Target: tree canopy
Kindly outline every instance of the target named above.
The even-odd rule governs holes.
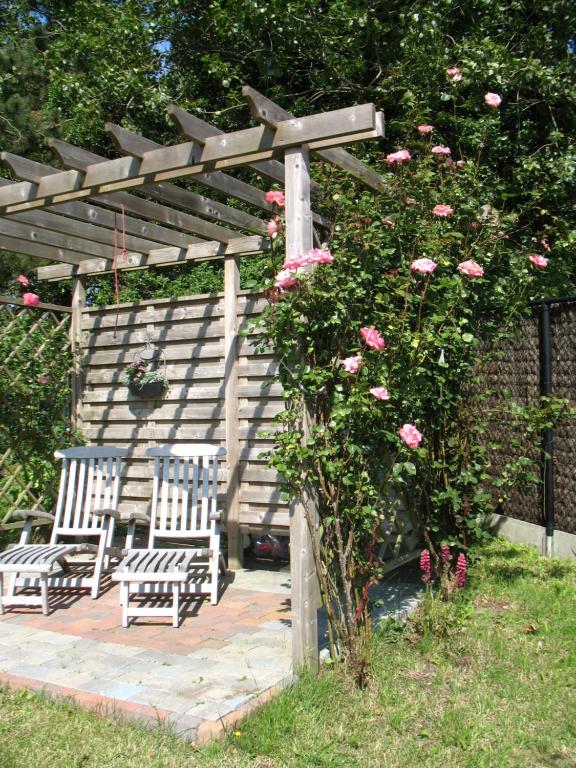
[[[433,123],[448,143],[456,138],[455,123],[459,124],[457,152],[470,159],[482,151],[498,179],[485,203],[519,213],[518,231],[524,237],[549,238],[563,279],[572,275],[575,234],[572,209],[575,189],[576,72],[573,35],[576,28],[576,8],[571,0],[534,3],[527,0],[423,0],[383,3],[378,0],[169,0],[78,0],[73,3],[58,1],[1,0],[0,147],[53,163],[44,139],[53,135],[110,156],[114,153],[103,127],[107,119],[160,141],[172,141],[175,134],[163,107],[171,101],[228,130],[246,126],[249,118],[239,87],[246,82],[299,115],[371,101],[386,113],[385,152],[410,144],[416,123]],[[477,93],[497,92],[503,100],[492,130],[486,132]],[[456,107],[453,82],[445,73],[452,66],[461,70]]]

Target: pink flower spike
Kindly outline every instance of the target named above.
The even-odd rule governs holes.
[[[447,205],[439,204],[434,207],[432,211],[433,215],[440,217],[447,217],[451,216],[454,212],[453,208]]]
[[[399,434],[402,441],[410,448],[417,448],[422,440],[422,435],[413,424],[404,424],[399,430]]]
[[[414,261],[409,265],[411,270],[420,274],[431,274],[437,268],[437,264],[433,260],[426,258],[422,258]]]
[[[498,94],[489,92],[485,94],[484,99],[484,103],[492,108],[496,109],[500,106],[502,99]]]
[[[299,281],[290,270],[282,270],[276,275],[275,280],[275,286],[282,290],[286,290],[299,284]]]
[[[368,348],[377,351],[382,351],[385,347],[385,340],[373,326],[368,327],[364,327],[360,329],[360,334],[365,343]]]
[[[30,285],[30,281],[29,280],[25,275],[21,274],[16,278],[16,279],[19,284],[26,288]]]
[[[475,261],[471,259],[460,263],[457,267],[458,271],[462,274],[470,278],[481,278],[484,274],[484,268]]]
[[[452,82],[458,82],[462,80],[462,76],[461,71],[458,67],[451,67],[446,69],[446,74]]]
[[[434,130],[432,125],[426,124],[421,124],[417,126],[417,128],[418,132],[423,135],[429,134]]]
[[[465,555],[462,553],[460,553],[457,559],[456,572],[456,584],[457,588],[463,588],[466,582],[467,572],[467,564]]]
[[[390,395],[385,387],[376,387],[369,390],[371,394],[378,399],[383,400],[390,400]]]
[[[441,145],[437,145],[437,146],[432,147],[431,151],[433,154],[447,156],[451,154],[451,151],[449,147],[446,147]]]
[[[421,552],[419,564],[422,572],[422,581],[427,585],[431,580],[431,563],[430,554],[428,550],[424,550]]]
[[[548,259],[541,255],[533,254],[528,257],[530,261],[534,267],[541,270],[545,270],[548,265]]]
[[[26,306],[34,307],[38,306],[40,302],[40,298],[37,294],[30,292],[25,292],[22,297],[23,301]]]
[[[341,361],[341,363],[346,371],[349,373],[357,373],[364,367],[364,363],[361,356],[351,356]]]
[[[386,161],[389,165],[397,163],[400,164],[407,161],[411,160],[411,156],[408,150],[404,149],[387,155]]]
[[[276,190],[269,190],[265,195],[266,201],[275,205],[281,208],[285,207],[285,196],[283,192]]]

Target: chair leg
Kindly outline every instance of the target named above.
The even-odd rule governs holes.
[[[4,609],[2,597],[3,597],[3,575],[0,571],[0,615],[4,615]]]
[[[48,587],[48,574],[42,572],[40,585],[42,602],[42,611],[45,616],[49,615],[49,610]]]
[[[129,592],[129,582],[123,581],[125,582],[121,582],[120,589],[121,595],[122,617],[122,626],[127,629],[128,625],[128,614]]]
[[[180,584],[181,583],[177,582],[172,584],[173,596],[173,621],[172,623],[174,628],[178,628],[179,624],[179,618],[180,596]]]
[[[214,553],[211,558],[209,563],[210,581],[210,590],[211,604],[215,606],[218,602],[219,594],[219,558],[217,551],[213,550]]]
[[[98,598],[100,591],[100,582],[104,563],[106,547],[106,533],[101,538],[100,546],[96,556],[96,562],[94,568],[91,595],[92,599]]]

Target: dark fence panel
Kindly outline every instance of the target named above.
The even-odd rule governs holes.
[[[495,391],[493,405],[503,405],[508,399],[525,406],[537,406],[540,394],[540,349],[538,323],[538,308],[534,307],[533,315],[522,320],[514,338],[503,343],[499,348],[500,358],[490,363],[487,374]],[[554,473],[555,529],[576,534],[576,424],[570,420],[565,420],[554,430]],[[576,297],[572,302],[550,304],[550,313],[552,340],[552,395],[576,402]],[[541,462],[539,446],[533,447],[526,441],[515,447],[518,436],[513,428],[511,418],[505,417],[495,420],[488,440],[499,442],[499,447],[492,455],[493,474],[501,474],[507,463],[524,454]],[[508,492],[506,500],[496,510],[510,517],[541,525],[545,525],[543,491],[540,485],[519,485]]]

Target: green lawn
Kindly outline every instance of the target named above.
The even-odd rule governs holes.
[[[476,551],[469,589],[444,623],[448,630],[444,637],[418,637],[411,628],[390,627],[375,636],[373,656],[374,682],[368,691],[355,691],[339,671],[327,671],[318,679],[304,679],[249,719],[229,739],[199,750],[179,741],[163,730],[152,731],[110,720],[24,692],[0,691],[0,768],[80,768],[85,766],[124,768],[238,767],[272,768],[320,766],[377,768],[474,768],[479,766],[569,768],[576,766],[576,565],[564,562],[543,560],[530,550],[495,540]]]

